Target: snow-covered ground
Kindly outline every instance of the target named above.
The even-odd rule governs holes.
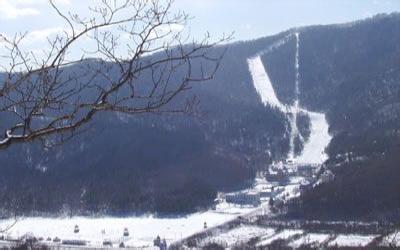
[[[335,247],[333,246],[344,247],[364,247],[373,241],[377,236],[375,235],[338,235],[333,241],[329,242],[328,246]]]
[[[303,234],[303,230],[291,230],[289,229],[273,235],[268,235],[261,237],[261,241],[257,243],[257,247],[262,247],[267,246],[277,240],[282,240],[289,241],[288,246],[295,249],[300,247],[303,245],[319,247],[320,246],[326,246],[326,244],[330,247],[364,247],[371,243],[378,235],[358,235],[354,234],[344,235],[339,235],[337,236],[324,233],[309,233]]]
[[[276,95],[275,91],[273,87],[270,79],[265,69],[262,61],[260,56],[256,56],[248,59],[248,64],[250,72],[252,76],[254,86],[261,99],[262,103],[265,105],[269,105],[275,107],[279,109],[283,112],[287,112],[287,107],[279,101]]]
[[[199,245],[205,246],[211,243],[218,243],[228,248],[232,247],[239,244],[248,242],[251,239],[258,237],[269,235],[273,235],[275,232],[275,230],[270,228],[265,228],[254,226],[241,226],[243,227],[236,228],[227,232],[225,232],[210,238],[208,238]]]
[[[332,137],[329,133],[329,126],[326,119],[325,114],[321,113],[312,112],[304,110],[310,118],[311,126],[311,132],[310,136],[308,140],[304,145],[303,152],[292,160],[298,164],[321,164],[327,160],[328,156],[325,152],[326,147],[328,146],[332,138]]]
[[[295,198],[300,196],[300,184],[290,184],[283,187],[283,191],[277,196],[281,199],[285,199],[284,198],[287,200]]]
[[[296,33],[292,35],[296,40],[296,53],[294,65],[295,75],[295,96],[294,105],[290,106],[281,103],[275,92],[274,88],[268,75],[268,71],[265,67],[261,59],[261,55],[267,55],[269,50],[258,54],[254,57],[248,59],[248,65],[252,78],[254,87],[259,95],[263,104],[277,108],[282,112],[286,114],[290,124],[290,148],[288,156],[288,160],[294,165],[304,165],[317,166],[324,163],[329,158],[325,151],[332,138],[329,132],[329,125],[327,122],[325,114],[310,111],[300,106],[299,102],[301,77],[300,72],[300,58],[299,54],[300,44],[300,35]],[[294,141],[297,136],[301,137],[297,127],[297,114],[304,113],[310,117],[310,136],[307,141],[304,141],[304,146],[302,151],[299,155],[295,156],[294,151]],[[289,199],[300,196],[300,186],[305,184],[303,180],[297,182],[298,178],[292,176],[290,185],[283,186],[284,190],[279,197]],[[278,43],[280,46],[289,39],[287,38]],[[281,167],[286,167],[284,163]],[[280,165],[277,162],[276,166]]]
[[[263,104],[278,108],[282,112],[287,114],[288,118],[291,122],[291,134],[289,158],[292,158],[293,162],[297,164],[321,164],[329,158],[325,152],[325,150],[332,138],[329,134],[329,126],[326,119],[325,114],[321,113],[313,112],[299,106],[299,102],[298,98],[300,94],[300,77],[299,48],[300,44],[299,39],[299,34],[296,33],[296,56],[295,67],[296,74],[295,93],[296,98],[294,106],[288,106],[280,102],[280,101],[276,94],[270,79],[261,58],[260,54],[254,57],[248,59],[248,65],[252,78],[254,87],[259,95]],[[298,156],[294,157],[294,138],[298,135],[298,131],[296,121],[296,114],[302,111],[310,117],[311,134],[307,142],[306,141],[302,153]]]
[[[270,245],[273,242],[277,240],[286,240],[292,237],[303,234],[303,231],[301,230],[290,230],[286,229],[276,234],[270,235],[266,235],[262,237],[261,238],[260,242],[255,246],[260,247],[262,247]]]
[[[330,239],[330,235],[328,234],[323,234],[312,233],[304,235],[301,237],[293,241],[288,244],[289,246],[296,249],[302,246],[303,245],[311,246],[314,245],[318,246],[318,245],[322,244]]]
[[[206,222],[208,227],[216,226],[233,219],[240,213],[247,213],[249,209],[240,210],[239,208],[235,208],[235,213],[224,213],[224,211],[211,211],[193,214],[187,217],[166,219],[161,218],[145,217],[119,218],[90,218],[84,217],[62,218],[24,218],[19,220],[7,233],[10,238],[17,238],[28,233],[45,239],[58,237],[62,240],[69,239],[80,239],[90,241],[90,245],[101,246],[104,239],[110,239],[115,245],[125,240],[126,246],[137,247],[153,246],[153,241],[157,235],[166,239],[168,244],[172,243],[193,234],[204,230],[204,223]],[[0,221],[0,228],[4,228],[13,221]],[[123,232],[126,227],[129,231],[130,237],[123,239]],[[80,232],[76,235],[74,231],[75,224],[79,226]]]
[[[255,207],[251,206],[240,206],[233,204],[232,204],[225,202],[221,202],[223,203],[219,203],[216,207],[217,209],[213,212],[216,213],[228,214],[237,215],[241,215],[253,212],[255,209]]]
[[[381,245],[384,246],[389,247],[387,246],[396,247],[400,247],[400,231],[397,231],[397,232],[390,234],[383,238]]]

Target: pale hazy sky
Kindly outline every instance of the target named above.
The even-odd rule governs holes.
[[[293,27],[316,24],[322,24],[339,23],[351,21],[368,17],[381,13],[390,13],[400,11],[400,0],[177,0],[177,4],[180,8],[185,9],[191,14],[197,18],[192,21],[192,28],[200,33],[207,30],[215,34],[222,32],[235,31],[235,39],[240,40],[251,39],[273,34]]]
[[[273,34],[292,27],[316,24],[340,23],[365,18],[380,13],[388,13],[400,11],[400,0],[175,0],[175,8],[186,12],[195,18],[189,24],[192,35],[198,37],[208,31],[215,36],[225,33],[235,32],[235,40],[246,40]],[[33,47],[42,47],[47,35],[57,32],[62,28],[62,19],[56,16],[46,0],[0,0],[0,33],[10,36],[16,32],[31,32],[29,39]],[[69,10],[85,11],[88,5],[92,4],[95,0],[55,0],[62,9]]]

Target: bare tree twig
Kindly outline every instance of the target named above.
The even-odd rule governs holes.
[[[25,52],[23,42],[28,34],[20,34],[10,38],[0,34],[0,44],[5,52],[0,55],[4,59],[8,59],[8,64],[0,66],[0,70],[4,72],[0,81],[0,130],[0,148],[6,148],[15,143],[26,143],[37,139],[54,138],[62,142],[66,138],[72,136],[85,125],[91,122],[99,112],[119,112],[133,115],[145,113],[174,113],[189,112],[197,102],[194,98],[182,103],[177,96],[188,97],[182,93],[190,89],[194,83],[206,81],[213,78],[219,66],[223,54],[213,53],[213,47],[230,39],[230,35],[213,42],[208,34],[201,41],[189,43],[182,28],[186,25],[190,17],[183,12],[173,13],[171,9],[173,0],[126,0],[122,1],[102,0],[100,4],[91,8],[91,17],[85,18],[72,13],[65,14],[52,0],[48,2],[68,28],[52,39],[48,38],[49,47],[45,51],[44,56],[40,56],[31,51]],[[94,45],[87,48],[81,48],[83,43]],[[78,50],[82,53],[74,57]]]

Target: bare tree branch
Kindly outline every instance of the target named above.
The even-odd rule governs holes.
[[[168,113],[188,112],[197,103],[197,99],[189,99],[186,103],[176,100],[182,93],[190,89],[192,84],[212,79],[218,68],[223,54],[212,53],[212,48],[230,39],[230,36],[224,36],[219,40],[212,42],[208,34],[200,41],[189,42],[182,29],[191,17],[182,12],[172,13],[172,0],[163,1],[159,0],[102,0],[99,5],[90,7],[91,15],[87,18],[75,14],[65,13],[51,0],[49,4],[66,24],[67,28],[52,39],[48,38],[49,47],[43,52],[44,56],[24,49],[23,42],[28,34],[18,34],[11,38],[0,34],[0,42],[5,52],[0,55],[9,62],[5,65],[0,65],[0,69],[3,73],[0,83],[0,130],[0,134],[0,148],[5,148],[15,143],[23,143],[54,136],[61,141],[75,134],[78,129],[91,122],[99,112],[118,112],[130,114],[153,113]]]

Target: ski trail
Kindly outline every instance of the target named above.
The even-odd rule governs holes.
[[[326,154],[325,150],[328,146],[332,138],[329,132],[329,127],[328,123],[326,119],[326,115],[322,113],[312,112],[302,109],[300,110],[304,112],[310,117],[310,126],[311,132],[310,136],[308,140],[304,145],[302,153],[298,156],[293,159],[293,162],[300,165],[304,164],[308,164],[317,165],[322,164],[328,159],[328,155]]]
[[[261,59],[262,56],[283,45],[289,39],[286,37],[275,43],[267,49],[259,53],[254,57],[247,59],[249,70],[251,74],[254,86],[261,99],[263,104],[278,108],[282,112],[286,114],[290,123],[290,148],[288,158],[290,160],[295,164],[322,164],[329,158],[325,151],[332,138],[329,134],[329,126],[327,122],[325,114],[310,111],[300,107],[299,99],[300,93],[300,57],[299,53],[300,45],[300,38],[299,33],[295,33],[296,45],[295,68],[295,98],[293,106],[288,106],[280,102],[276,94],[264,65]],[[295,138],[300,135],[297,126],[297,115],[302,111],[310,117],[310,125],[311,133],[309,139],[305,143],[302,151],[300,155],[296,156],[294,150]]]
[[[260,97],[263,104],[278,108],[283,112],[286,112],[287,107],[281,103],[277,97],[269,77],[265,69],[260,56],[258,56],[248,59],[248,63],[249,69],[253,79],[253,83],[256,90]]]

